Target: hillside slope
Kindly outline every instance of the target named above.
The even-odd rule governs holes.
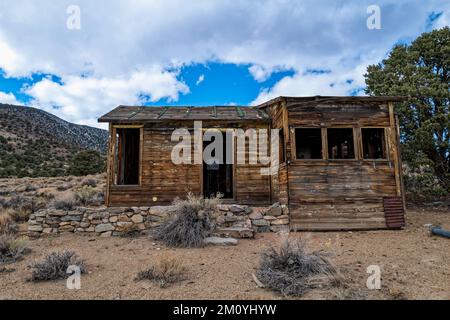
[[[66,174],[71,160],[78,152],[85,150],[92,150],[100,154],[104,154],[107,147],[108,132],[101,129],[70,123],[42,110],[30,107],[0,104],[0,177],[49,176],[60,176]]]

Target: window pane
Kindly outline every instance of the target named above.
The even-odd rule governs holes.
[[[135,185],[139,184],[139,166],[140,144],[140,129],[117,129],[116,164],[116,183],[119,185]]]
[[[354,159],[355,157],[354,151],[353,128],[327,128],[328,144],[328,159]]]
[[[362,128],[361,131],[362,135],[363,151],[363,159],[386,159],[386,154],[384,130],[383,128]]]
[[[322,159],[322,145],[321,128],[301,128],[295,130],[296,159]]]

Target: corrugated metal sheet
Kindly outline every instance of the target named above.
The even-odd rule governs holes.
[[[384,197],[383,200],[384,209],[387,227],[394,229],[398,228],[405,227],[405,223],[404,210],[403,202],[401,197]]]

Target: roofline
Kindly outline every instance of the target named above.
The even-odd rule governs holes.
[[[270,122],[270,117],[262,110],[254,106],[231,105],[225,106],[216,105],[206,106],[140,106],[120,105],[115,108],[111,110],[97,119],[97,123],[131,123],[135,122],[144,123],[159,123],[171,121],[193,121],[197,120],[208,121],[221,121],[236,122],[236,123],[252,121],[260,122],[264,122],[266,123]],[[243,117],[223,119],[221,118],[208,118],[204,119],[201,117],[192,118],[162,119],[144,119],[136,120],[132,119],[135,115],[140,113],[144,108],[167,108],[229,108],[242,109],[251,109],[255,111],[261,117],[255,118],[243,118]],[[113,119],[114,117],[109,116],[109,114],[115,112],[113,111],[119,108],[140,108],[140,110],[134,113],[130,118],[126,119],[121,118]]]
[[[133,122],[133,119],[112,119],[107,116],[114,110],[120,107],[134,107],[145,108],[158,107],[162,108],[166,107],[183,108],[208,108],[217,107],[224,108],[222,107],[237,108],[250,108],[258,110],[283,101],[287,103],[289,101],[298,106],[300,104],[306,104],[326,102],[346,102],[344,101],[353,102],[401,102],[407,100],[407,96],[323,96],[318,95],[314,96],[297,97],[287,96],[280,96],[255,106],[230,105],[226,106],[222,105],[196,106],[137,106],[119,105],[119,106],[98,118],[98,123],[106,123],[113,122],[122,123]],[[232,121],[236,122],[249,121],[270,121],[267,119],[222,119],[218,118],[216,119],[206,119],[203,121]],[[139,122],[163,122],[170,121],[170,119],[150,119],[146,120],[139,120]],[[194,118],[187,118],[183,119],[175,119],[178,121],[187,121],[198,120]]]
[[[173,121],[182,122],[202,121],[207,122],[223,122],[225,121],[229,123],[256,122],[270,123],[270,118],[248,119],[219,119],[221,118],[211,119],[190,118],[168,119],[144,119],[140,120],[126,119],[105,119],[99,118],[97,123],[126,123],[124,124],[131,123],[161,123]]]
[[[320,102],[330,102],[337,101],[335,102],[347,101],[351,101],[355,102],[359,101],[364,102],[400,102],[404,101],[409,98],[405,96],[323,96],[317,95],[315,96],[296,97],[290,96],[280,96],[263,103],[256,106],[258,108],[264,108],[268,106],[272,105],[281,101],[293,100],[297,103]]]

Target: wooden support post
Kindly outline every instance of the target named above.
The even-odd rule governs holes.
[[[322,148],[322,158],[323,160],[327,160],[329,156],[328,153],[328,145],[327,132],[327,128],[321,128],[321,132]]]
[[[402,196],[401,178],[401,174],[400,172],[401,168],[399,166],[399,147],[398,145],[399,141],[397,137],[397,132],[395,120],[394,107],[392,102],[389,102],[388,106],[389,106],[390,131],[390,146],[394,168],[395,179],[396,183],[397,196]]]
[[[400,130],[399,125],[400,127],[398,115],[395,115],[396,128],[398,129],[396,130],[397,136],[397,150],[399,167],[400,181],[402,198],[404,209],[405,213],[406,211],[406,195],[404,186],[402,166],[402,160],[400,144]]]
[[[113,149],[114,145],[113,141],[114,135],[113,136],[115,130],[113,128],[112,123],[109,123],[109,133],[107,157],[107,167],[106,184],[105,205],[107,206],[109,205],[110,187],[110,186],[112,182],[112,166],[111,162],[113,161],[114,153]]]

